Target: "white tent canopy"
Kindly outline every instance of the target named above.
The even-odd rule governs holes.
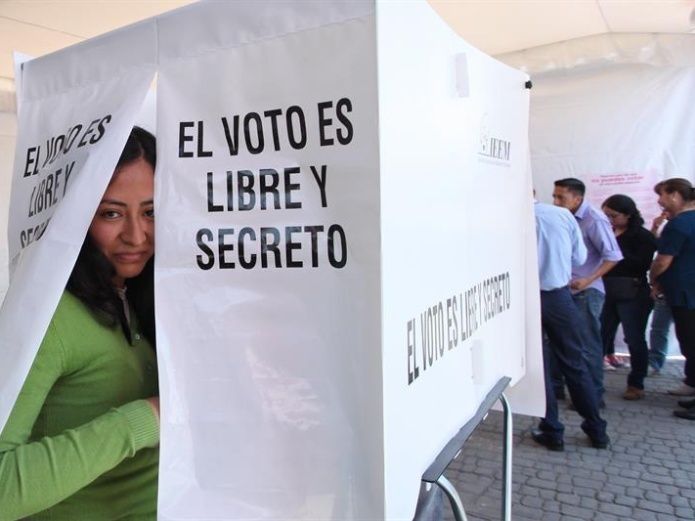
[[[597,34],[634,33],[692,33],[695,28],[695,0],[655,0],[635,1],[613,0],[494,0],[428,0],[437,12],[468,42],[490,55],[496,55]],[[12,53],[16,51],[33,56],[39,56],[128,24],[189,4],[194,0],[150,0],[146,1],[96,0],[89,2],[82,0],[4,0],[0,5],[0,112],[14,113],[14,75]],[[0,134],[6,134],[5,124],[0,121]]]
[[[499,56],[503,61],[530,74],[533,81],[529,134],[534,181],[539,199],[550,201],[553,180],[564,177],[580,177],[587,185],[589,199],[599,206],[608,195],[624,193],[635,199],[647,222],[660,213],[652,187],[663,178],[682,177],[695,181],[695,118],[689,108],[695,84],[695,34],[602,34],[557,43]]]
[[[462,37],[488,54],[495,55],[592,35],[608,33],[681,33],[692,32],[695,20],[693,14],[695,2],[688,0],[637,1],[611,0],[583,0],[471,1],[431,0],[430,2],[441,15],[446,18]]]
[[[431,4],[464,39],[488,54],[495,55],[591,35],[607,33],[687,33],[693,31],[695,2],[691,0],[658,0],[636,1],[612,0],[494,0],[429,0]],[[6,89],[13,79],[12,52],[17,51],[36,57],[133,22],[188,4],[192,0],[150,0],[146,1],[98,0],[87,2],[80,0],[4,0],[0,5],[0,79]]]

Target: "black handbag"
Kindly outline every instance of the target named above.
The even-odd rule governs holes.
[[[614,277],[605,277],[603,280],[606,292],[606,296],[615,300],[630,300],[636,298],[642,285],[642,282],[640,278],[632,277],[612,276]]]

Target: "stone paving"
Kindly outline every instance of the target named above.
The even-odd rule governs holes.
[[[607,421],[612,443],[610,451],[593,449],[580,428],[581,417],[561,404],[561,418],[565,427],[565,452],[552,452],[536,444],[531,437],[531,431],[536,425],[537,419],[514,414],[513,495],[512,520],[517,521],[660,521],[695,520],[695,422],[677,418],[672,413],[678,398],[667,395],[666,390],[678,386],[682,373],[682,361],[669,361],[660,375],[648,377],[645,384],[647,395],[643,400],[628,402],[621,398],[629,368],[605,373],[606,398],[607,406],[601,413]],[[471,437],[460,455],[447,469],[446,475],[461,495],[468,520],[501,520],[502,430],[502,414],[493,411]],[[445,507],[445,519],[452,520],[453,516],[447,501]]]

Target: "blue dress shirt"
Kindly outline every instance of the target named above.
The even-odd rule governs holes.
[[[534,206],[536,225],[540,286],[541,291],[554,290],[568,285],[572,275],[572,268],[583,264],[587,256],[587,249],[582,238],[582,234],[576,219],[569,210],[552,205],[536,202]]]

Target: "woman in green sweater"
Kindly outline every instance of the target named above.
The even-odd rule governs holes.
[[[132,132],[92,222],[72,274],[7,423],[0,436],[0,521],[22,519],[63,521],[155,520],[156,510],[159,428],[159,408],[154,336],[153,275],[154,232],[153,189],[156,157],[154,136],[136,127]]]

